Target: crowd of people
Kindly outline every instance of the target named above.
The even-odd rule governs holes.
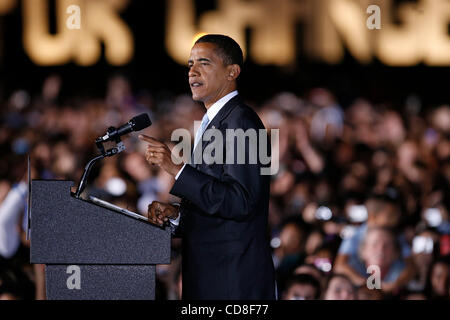
[[[450,197],[450,106],[422,106],[419,98],[412,96],[402,105],[375,104],[357,95],[351,105],[341,105],[333,93],[324,88],[314,88],[303,96],[284,91],[262,103],[248,102],[259,114],[267,130],[279,129],[279,141],[271,147],[279,153],[279,170],[272,176],[267,239],[271,246],[276,273],[279,299],[340,299],[345,300],[380,299],[450,299],[450,224],[449,219]],[[44,266],[29,264],[29,241],[26,237],[27,208],[27,154],[31,159],[31,174],[33,179],[57,179],[74,181],[74,189],[80,180],[85,164],[98,153],[94,141],[111,126],[119,126],[138,114],[148,113],[154,124],[142,132],[174,146],[171,135],[175,129],[184,128],[194,132],[194,122],[202,119],[205,109],[188,95],[155,95],[147,91],[134,92],[126,78],[117,75],[109,80],[104,98],[62,97],[61,89],[64,84],[60,76],[54,74],[45,80],[40,94],[33,96],[23,90],[16,91],[2,103],[0,113],[0,299],[45,299],[45,283]],[[123,140],[127,150],[114,157],[104,159],[93,168],[85,192],[143,215],[152,201],[172,202],[178,200],[169,194],[174,179],[158,167],[148,165],[144,156],[146,145],[139,140],[136,134],[131,134]],[[181,239],[172,239],[172,264],[157,266],[157,299],[179,299],[181,295]]]

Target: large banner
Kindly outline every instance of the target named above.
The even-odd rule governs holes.
[[[269,85],[258,86],[263,92],[270,93],[271,89],[300,91],[304,86],[322,85],[334,88],[336,92],[359,89],[368,94],[374,94],[375,83],[396,88],[398,94],[421,91],[423,95],[437,87],[420,79],[437,78],[439,71],[431,70],[424,76],[422,68],[450,66],[450,38],[448,28],[450,13],[450,1],[446,0],[244,0],[167,0],[163,1],[117,0],[0,0],[0,73],[9,82],[3,86],[31,85],[49,72],[64,73],[75,80],[86,76],[94,83],[102,83],[103,77],[119,71],[127,73],[141,87],[182,91],[187,89],[182,81],[173,80],[182,78],[190,49],[195,39],[206,33],[220,33],[229,35],[238,41],[245,52],[250,77],[241,79],[250,85],[254,78],[269,76],[272,81]],[[335,79],[348,78],[353,79],[337,85]],[[418,71],[411,75],[404,67]],[[385,82],[386,78],[393,80],[390,84]]]

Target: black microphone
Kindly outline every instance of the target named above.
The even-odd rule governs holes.
[[[139,131],[148,127],[152,124],[152,123],[149,117],[146,113],[137,116],[133,118],[127,123],[121,126],[117,129],[114,127],[110,127],[107,132],[104,136],[100,138],[102,142],[111,141],[116,141],[120,137],[133,131]]]

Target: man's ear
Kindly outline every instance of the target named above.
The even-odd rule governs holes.
[[[240,66],[236,64],[233,64],[228,66],[228,80],[232,81],[237,79],[240,74],[241,70]]]

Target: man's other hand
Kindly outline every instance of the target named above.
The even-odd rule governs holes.
[[[169,204],[162,203],[157,201],[153,201],[148,207],[148,211],[146,216],[148,220],[161,226],[170,219],[174,220],[178,218],[179,212],[179,207]]]

